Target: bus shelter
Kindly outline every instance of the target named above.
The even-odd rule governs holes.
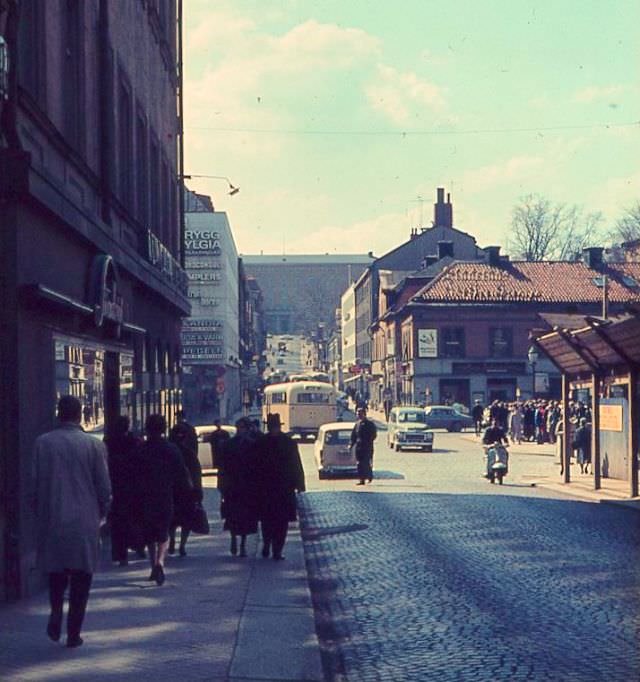
[[[640,363],[640,311],[634,310],[627,314],[609,319],[580,316],[568,316],[566,327],[555,326],[551,332],[541,332],[533,335],[532,341],[556,366],[562,374],[563,433],[562,452],[562,473],[565,484],[571,481],[570,464],[572,445],[569,403],[572,394],[588,395],[591,403],[592,423],[591,456],[595,490],[601,488],[603,476],[628,481],[628,490],[631,497],[638,497],[638,451],[640,420],[640,396],[638,390]]]

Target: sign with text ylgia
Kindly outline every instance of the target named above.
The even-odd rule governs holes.
[[[438,333],[437,329],[418,329],[418,358],[438,358]]]

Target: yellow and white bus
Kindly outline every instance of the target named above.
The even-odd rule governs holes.
[[[302,439],[312,436],[317,436],[320,425],[337,421],[336,389],[330,384],[314,381],[302,381],[298,382],[271,385],[264,388],[263,419],[266,423],[267,414],[279,414],[283,431],[293,435],[298,435]]]

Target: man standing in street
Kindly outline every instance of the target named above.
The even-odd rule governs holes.
[[[475,428],[475,432],[476,436],[480,436],[482,429],[482,425],[484,412],[484,408],[480,400],[476,398],[474,406],[472,409],[472,417],[474,422]]]
[[[297,445],[290,436],[282,432],[279,414],[269,414],[267,418],[267,434],[259,439],[258,444],[259,449],[256,480],[259,487],[259,500],[263,542],[262,557],[267,558],[271,552],[274,560],[284,560],[282,553],[288,530],[288,523],[297,520],[297,506],[296,493],[305,491],[304,473]]]
[[[230,434],[222,428],[220,419],[216,419],[214,422],[215,430],[208,435],[206,439],[209,443],[211,448],[212,468],[216,469],[220,468],[221,455],[225,442],[229,440]]]
[[[92,577],[98,562],[100,526],[106,517],[111,497],[111,490],[105,445],[99,440],[84,432],[81,426],[82,406],[79,400],[72,396],[64,396],[58,402],[59,427],[39,437],[36,441],[34,455],[35,501],[38,535],[38,564],[49,575],[49,591],[51,611],[46,632],[54,642],[60,639],[62,625],[64,596],[68,585],[70,590],[67,623],[67,647],[77,647],[83,643],[80,634],[88,600]]]
[[[355,447],[355,454],[357,462],[358,474],[360,478],[358,485],[365,485],[365,478],[371,483],[373,479],[372,463],[374,451],[373,443],[377,436],[377,431],[374,423],[367,418],[367,412],[365,408],[361,407],[357,411],[358,420],[354,426],[351,436],[351,448]]]

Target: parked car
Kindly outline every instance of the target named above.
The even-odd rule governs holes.
[[[473,426],[473,420],[470,416],[457,411],[454,407],[443,405],[435,405],[425,408],[426,422],[429,428],[443,428],[451,432],[457,432],[461,431],[465,428],[469,428]]]
[[[396,407],[391,410],[387,430],[387,439],[389,447],[397,451],[408,448],[417,448],[430,453],[433,447],[434,434],[428,428],[424,409],[417,407]]]
[[[202,443],[204,442],[208,442],[207,436],[217,429],[213,423],[209,425],[205,425],[195,426],[196,433],[198,437],[198,442]],[[221,428],[229,433],[230,437],[234,436],[236,432],[236,427],[232,425],[221,424]]]
[[[357,463],[354,452],[351,447],[350,440],[354,423],[332,422],[320,426],[314,446],[314,454],[318,468],[318,475],[320,479],[325,479],[330,475],[340,474],[344,475],[357,473]]]

